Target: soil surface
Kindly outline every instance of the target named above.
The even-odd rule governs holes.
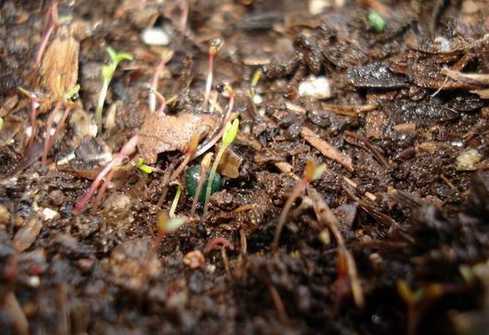
[[[185,0],[55,1],[5,0],[0,2],[0,323],[1,334],[488,334],[489,324],[489,24],[489,8],[485,0],[309,0]],[[222,182],[204,205],[195,188],[223,147],[221,138],[232,120],[239,120],[239,133],[224,153],[218,169]],[[113,68],[99,123],[95,115],[111,60],[107,48],[130,54]],[[206,85],[211,62],[213,81]]]

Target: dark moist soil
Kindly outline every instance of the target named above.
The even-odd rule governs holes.
[[[308,1],[278,0],[191,1],[185,33],[181,32],[184,1],[59,1],[59,24],[53,31],[41,63],[36,65],[36,54],[49,26],[50,1],[0,1],[0,115],[4,122],[0,135],[0,333],[9,334],[489,334],[489,209],[488,134],[489,100],[483,100],[488,81],[452,79],[442,69],[488,75],[489,69],[489,12],[485,0],[405,1],[339,1],[316,15],[310,14]],[[232,85],[237,98],[232,112],[240,116],[240,133],[230,148],[236,162],[225,175],[223,188],[210,198],[208,216],[202,219],[202,207],[190,218],[192,199],[184,191],[175,213],[188,221],[175,232],[160,235],[156,224],[162,212],[169,211],[177,186],[165,186],[165,179],[185,155],[186,141],[180,143],[181,115],[189,113],[217,127],[230,99],[220,93],[212,116],[203,107],[209,40],[220,37],[225,44],[216,57],[214,89],[221,93],[224,81]],[[146,174],[134,166],[140,153],[133,154],[116,172],[99,206],[93,200],[79,216],[72,210],[99,171],[133,134],[145,134],[144,148],[157,157],[154,173]],[[282,208],[309,160],[326,164],[326,171],[308,187],[315,189],[334,214],[327,223],[318,218],[313,209],[319,203],[311,188],[294,202],[275,252],[271,246]],[[93,118],[101,84],[101,66],[108,63],[107,46],[133,54],[134,60],[122,62],[114,74],[104,108],[105,128],[94,137]],[[71,109],[43,165],[41,161],[51,111],[75,83],[81,84],[78,96],[62,104],[61,112]],[[175,119],[148,110],[148,88],[163,53],[172,50],[173,56],[160,75],[158,90],[169,101],[165,112]],[[320,100],[300,94],[299,85],[314,75],[328,78],[332,93]],[[343,154],[343,165],[327,156],[304,135],[304,126]],[[146,45],[140,34],[150,26],[164,30],[171,41],[167,47]],[[386,19],[385,30],[376,33],[367,17],[372,8]],[[32,99],[18,88],[34,93],[41,107],[31,122]],[[252,76],[260,68],[263,73],[250,99]],[[189,163],[200,165],[200,157]],[[334,4],[326,0],[312,3]]]

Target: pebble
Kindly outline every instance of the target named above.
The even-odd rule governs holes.
[[[302,97],[308,97],[319,100],[322,99],[327,99],[331,97],[331,89],[329,80],[323,76],[316,77],[312,76],[305,80],[301,82],[299,86],[299,95]]]
[[[473,171],[477,170],[476,164],[480,162],[481,158],[482,158],[480,153],[475,149],[470,149],[465,151],[458,156],[456,160],[456,167],[457,171]]]
[[[10,213],[8,209],[3,205],[0,205],[0,225],[7,225],[10,221]]]
[[[309,3],[309,11],[311,15],[316,15],[320,14],[327,8],[332,6],[331,0],[310,0]]]
[[[153,28],[148,28],[144,29],[141,35],[141,37],[144,43],[148,45],[152,45],[167,46],[170,42],[170,38],[169,34],[163,29],[161,28],[157,28],[151,27]]]

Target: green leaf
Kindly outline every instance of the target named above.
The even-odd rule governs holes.
[[[232,122],[233,123],[229,122],[225,125],[224,132],[222,140],[225,147],[229,146],[235,139],[238,133],[239,129],[239,121],[240,120],[236,119]]]
[[[383,32],[385,28],[386,24],[386,22],[382,16],[377,12],[373,10],[369,12],[368,16],[368,20],[371,27],[377,32]]]
[[[139,158],[136,164],[136,167],[142,172],[146,174],[151,174],[154,170],[152,167],[145,164],[144,165],[144,160],[141,158]]]
[[[117,65],[124,60],[131,61],[133,60],[133,56],[131,54],[123,52],[118,52],[113,49],[114,48],[108,47],[107,50],[108,53],[112,63]]]
[[[75,97],[78,93],[80,89],[80,85],[78,84],[77,84],[65,94],[64,99],[66,100],[70,100]]]

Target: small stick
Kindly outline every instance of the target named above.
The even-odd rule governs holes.
[[[352,159],[348,156],[340,152],[333,146],[321,138],[310,129],[306,127],[303,127],[301,133],[302,137],[311,145],[321,152],[325,156],[328,158],[336,161],[345,167],[348,171],[353,172]]]

